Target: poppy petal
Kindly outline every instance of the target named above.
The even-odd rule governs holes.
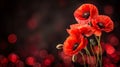
[[[108,32],[112,31],[114,27],[114,23],[113,22],[110,18],[110,17],[104,15],[101,15],[97,16],[95,20],[92,20],[92,25],[94,28],[95,30],[96,28],[96,33],[94,34],[98,35],[101,33],[98,34],[98,32],[103,31]]]
[[[96,6],[92,4],[85,4],[81,5],[80,7],[77,7],[79,8],[75,10],[74,15],[75,18],[78,23],[81,23],[84,19],[84,21],[89,22],[90,19],[94,19],[98,14],[98,10]]]
[[[83,25],[81,24],[72,24],[71,26],[70,24],[70,29],[67,29],[67,32],[71,35],[75,35],[79,37],[80,34],[84,35],[88,37],[92,35],[94,32],[93,28],[87,24]]]
[[[86,46],[88,42],[86,41],[88,40],[83,37],[82,36],[81,34],[81,38],[80,38],[73,36],[68,36],[68,37],[65,41],[64,43],[63,50],[66,55],[73,56],[71,55],[76,54]],[[73,48],[75,45],[75,43],[78,43],[78,45],[76,49],[74,51]]]

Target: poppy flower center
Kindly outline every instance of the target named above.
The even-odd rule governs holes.
[[[98,22],[97,24],[101,30],[102,29],[104,28],[104,24],[100,22]]]
[[[82,15],[83,18],[88,19],[90,15],[90,12],[84,12]]]
[[[73,47],[73,51],[74,50],[79,46],[79,43],[75,43]]]

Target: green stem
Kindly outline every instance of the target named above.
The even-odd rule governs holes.
[[[97,40],[100,53],[100,59],[99,57],[99,53],[97,53],[98,61],[100,63],[100,67],[102,67],[102,48],[100,44],[100,41],[101,37],[99,35],[98,39],[95,35],[96,40]]]
[[[98,64],[100,60],[99,59],[99,53],[97,53],[97,64]],[[98,43],[98,41],[99,41],[97,37],[95,35],[95,37]]]
[[[98,52],[97,55],[97,65],[99,65],[99,61],[100,61]]]
[[[92,45],[91,43],[90,46],[90,47],[94,57],[97,59],[93,50]],[[98,65],[97,61],[95,66],[97,67]]]
[[[84,56],[82,52],[78,52],[82,55],[82,58],[84,63],[84,67],[86,67],[86,65]]]
[[[102,48],[100,42],[101,37],[99,35],[98,45],[100,49],[100,66],[102,67]]]
[[[85,49],[87,54],[90,56],[91,56],[91,55],[88,49],[86,48],[88,47],[83,48]]]
[[[83,48],[85,49],[86,53],[89,57],[87,58],[88,60],[88,62],[90,62],[90,58],[89,58],[91,55],[88,49],[86,48],[88,47]],[[87,66],[89,67],[89,65]]]

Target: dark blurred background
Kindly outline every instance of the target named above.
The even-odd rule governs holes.
[[[113,44],[117,42],[117,46],[114,46],[115,49],[118,50],[120,49],[119,43],[120,35],[120,18],[120,4],[118,0],[0,0],[0,17],[1,15],[0,22],[0,67],[28,67],[26,66],[33,67],[76,67],[80,64],[73,63],[72,62],[70,66],[65,65],[68,63],[66,63],[62,60],[66,58],[61,57],[61,51],[60,51],[56,49],[56,45],[60,43],[63,43],[66,38],[68,35],[66,31],[67,28],[69,28],[69,25],[72,24],[77,23],[73,15],[74,11],[82,4],[87,3],[91,3],[97,6],[99,10],[99,13],[102,14],[110,16],[113,21],[114,21],[115,27],[113,31],[108,34],[103,35],[103,42],[106,38],[107,40],[108,35],[116,37],[111,40],[114,41]],[[119,66],[118,62],[116,63],[113,64]],[[68,56],[67,59],[69,58]]]

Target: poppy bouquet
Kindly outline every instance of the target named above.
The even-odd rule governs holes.
[[[98,67],[96,66],[100,65],[100,67],[102,67],[102,47],[100,41],[100,37],[101,39],[102,32],[111,32],[113,30],[114,26],[114,24],[110,17],[109,17],[105,15],[99,15],[99,14],[98,10],[96,6],[92,4],[84,4],[82,5],[75,10],[74,15],[75,18],[77,22],[78,23],[70,25],[70,29],[67,29],[67,31],[69,35],[66,39],[63,44],[59,44],[55,47],[59,49],[61,49],[62,48],[65,55],[72,56],[72,61],[75,62],[76,55],[78,54],[78,53],[82,55],[83,57],[82,57],[84,61],[85,61],[85,56],[84,58],[83,54],[85,54],[89,56],[93,55],[96,59],[96,63],[95,66]],[[95,53],[93,50],[93,46],[98,46],[99,50],[99,52]],[[92,36],[94,36],[96,41],[97,41],[97,45],[94,45],[94,39],[92,39],[88,38]],[[88,59],[89,61],[91,60],[89,59]],[[85,66],[85,62],[84,63]],[[89,49],[91,50],[88,50]],[[83,51],[84,50],[86,51]]]

